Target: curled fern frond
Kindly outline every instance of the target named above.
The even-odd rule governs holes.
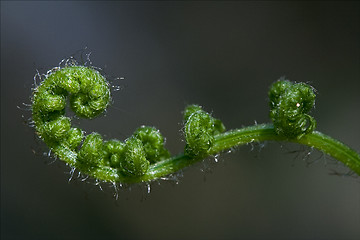
[[[312,87],[304,83],[293,83],[287,80],[282,79],[272,84],[269,92],[270,106],[270,117],[274,124],[275,129],[278,134],[283,135],[289,138],[298,138],[298,139],[307,134],[313,132],[316,126],[316,122],[314,118],[307,113],[315,106],[315,94]]]
[[[214,136],[225,131],[225,127],[221,121],[212,117],[209,113],[205,112],[200,106],[196,105],[191,105],[186,108],[184,113],[185,127],[185,135],[186,141],[185,154],[192,157],[201,157],[208,154],[214,142]]]
[[[123,142],[116,140],[104,141],[100,134],[94,132],[84,137],[83,130],[71,126],[71,119],[65,116],[66,100],[69,99],[70,106],[77,116],[90,119],[94,118],[104,112],[110,101],[110,91],[108,82],[98,71],[92,68],[83,66],[67,66],[50,72],[45,79],[34,91],[32,106],[33,118],[37,134],[49,147],[53,153],[73,167],[84,173],[104,181],[118,181],[141,177],[147,172],[150,164],[168,158],[171,154],[164,148],[164,138],[158,130],[152,127],[142,127],[136,130],[133,135]]]
[[[70,166],[77,169],[82,173],[102,181],[126,183],[134,183],[152,181],[174,173],[197,162],[202,159],[233,147],[252,142],[267,141],[288,141],[303,144],[317,149],[337,159],[360,175],[360,157],[358,153],[342,143],[324,134],[314,131],[317,122],[308,114],[315,104],[315,93],[312,87],[304,83],[295,83],[282,79],[274,83],[270,88],[269,94],[270,102],[270,114],[273,124],[261,124],[225,132],[225,127],[221,121],[213,117],[198,105],[189,105],[184,112],[184,133],[186,142],[184,153],[173,157],[165,147],[164,138],[156,128],[147,126],[139,127],[130,137],[123,141],[113,139],[104,141],[101,135],[95,132],[85,136],[83,131],[79,128],[71,125],[71,119],[65,116],[67,101],[77,116],[89,119],[95,118],[105,111],[111,100],[109,85],[105,77],[95,69],[90,67],[72,65],[59,68],[49,72],[39,86],[34,89],[32,100],[32,116],[37,134],[59,159],[63,160]]]

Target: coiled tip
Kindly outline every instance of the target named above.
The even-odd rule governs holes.
[[[225,131],[225,127],[221,121],[212,117],[210,114],[202,110],[201,106],[195,105],[191,105],[186,108],[184,113],[185,127],[184,129],[186,141],[185,152],[186,155],[194,157],[200,157],[208,153],[211,148],[213,144],[215,135]]]
[[[285,79],[281,79],[271,85],[269,93],[270,105],[270,118],[272,119],[276,132],[280,135],[282,135],[288,138],[299,138],[315,130],[316,124],[316,120],[307,113],[315,106],[315,98],[316,96],[313,87],[304,83],[293,83]]]

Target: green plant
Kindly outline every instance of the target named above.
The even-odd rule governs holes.
[[[32,100],[32,116],[37,134],[46,144],[56,156],[81,172],[96,179],[109,182],[132,183],[151,181],[176,172],[209,156],[242,144],[272,140],[293,142],[306,145],[317,149],[342,162],[360,176],[360,158],[359,154],[342,143],[322,133],[315,131],[316,121],[307,113],[313,108],[315,101],[315,94],[312,87],[304,83],[293,83],[283,79],[276,82],[270,87],[269,95],[270,103],[270,114],[273,124],[263,124],[247,127],[226,132],[223,123],[206,112],[199,105],[191,105],[186,108],[184,115],[184,130],[186,142],[184,154],[172,157],[164,146],[164,139],[158,130],[152,127],[141,127],[135,131],[133,135],[124,141],[114,140],[104,141],[99,133],[94,133],[84,136],[83,130],[71,126],[71,119],[64,116],[68,98],[72,110],[80,117],[91,119],[96,117],[106,109],[111,99],[110,92],[107,80],[95,68],[73,65],[68,65],[49,72],[39,86],[34,89]]]

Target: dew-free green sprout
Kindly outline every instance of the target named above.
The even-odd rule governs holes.
[[[164,138],[156,128],[145,126],[139,128],[128,138],[124,141],[114,140],[104,140],[100,134],[94,132],[85,136],[84,132],[79,128],[71,126],[71,119],[65,116],[67,101],[76,115],[83,118],[92,119],[104,112],[111,100],[111,94],[108,81],[95,68],[69,64],[48,72],[43,81],[34,89],[32,99],[32,116],[37,134],[57,157],[74,169],[97,180],[115,183],[134,183],[147,182],[165,177],[193,164],[209,156],[217,154],[233,147],[253,142],[276,141],[293,142],[309,146],[327,154],[343,163],[359,176],[360,174],[360,154],[341,142],[315,130],[316,120],[308,114],[315,104],[315,93],[312,87],[304,83],[294,83],[284,79],[280,79],[271,85],[268,96],[270,101],[270,116],[272,123],[262,124],[226,131],[223,123],[197,105],[189,105],[184,112],[184,133],[186,142],[184,153],[171,157],[169,152],[164,145]]]

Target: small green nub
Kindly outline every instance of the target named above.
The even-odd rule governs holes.
[[[147,171],[149,167],[150,163],[149,162],[146,158],[146,154],[142,143],[139,139],[133,136],[129,138],[125,141],[124,158],[120,163],[120,169],[123,174],[127,176],[136,177],[138,177],[144,175]]]
[[[146,158],[150,163],[154,163],[167,158],[171,156],[167,149],[165,149],[164,144],[164,139],[160,132],[160,131],[155,128],[146,126],[142,126],[135,131],[133,135],[141,141],[143,145],[146,156]]]
[[[221,120],[218,119],[214,119],[214,128],[213,135],[215,135],[225,132],[226,128],[225,127]]]
[[[281,79],[270,86],[269,94],[270,104],[270,118],[272,119],[276,132],[281,135],[291,138],[295,138],[299,139],[303,136],[313,131],[316,126],[316,122],[313,117],[307,114],[313,107],[315,103],[315,94],[313,89],[310,85],[303,83],[293,83],[287,80]]]
[[[103,149],[103,140],[100,134],[96,133],[92,133],[88,135],[87,135],[81,148],[79,152],[78,157],[79,162],[83,165],[89,166],[96,167],[103,165],[104,154]]]
[[[33,108],[34,108],[43,113],[45,113],[65,109],[66,103],[66,99],[64,95],[55,95],[49,91],[44,91],[39,93],[34,100],[33,104]]]
[[[186,141],[185,154],[189,156],[196,157],[201,157],[209,152],[213,144],[214,140],[214,135],[218,134],[225,131],[225,127],[221,121],[212,117],[207,112],[203,111],[201,107],[197,105],[191,105],[186,108],[184,113],[185,123],[185,129],[184,127]]]
[[[41,135],[44,139],[45,143],[49,145],[53,145],[54,142],[59,142],[66,138],[69,131],[71,127],[71,123],[69,118],[62,116],[52,121],[44,123],[39,129],[40,136]]]
[[[53,73],[50,76],[57,85],[58,86],[55,87],[60,88],[56,90],[59,91],[59,89],[62,89],[69,93],[74,94],[78,93],[80,90],[80,83],[79,79],[82,77],[81,74],[74,74],[76,71],[83,72],[85,68],[81,66],[70,66],[72,67],[67,67]]]
[[[111,141],[106,141],[104,144],[105,158],[109,166],[113,167],[114,168],[120,168],[120,163],[122,158],[123,160],[124,156],[125,145],[124,143],[117,140],[109,140]]]
[[[70,149],[74,149],[79,146],[83,138],[83,133],[81,129],[77,128],[71,128],[68,133],[68,137],[67,138],[66,143],[69,147]]]

